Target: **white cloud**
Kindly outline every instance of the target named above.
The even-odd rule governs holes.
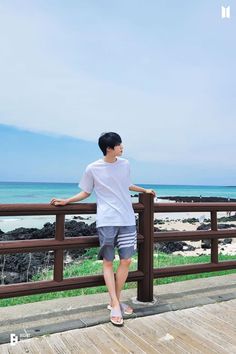
[[[0,11],[0,38],[1,42],[0,73],[1,80],[0,97],[0,122],[33,131],[72,136],[88,140],[96,140],[101,131],[119,131],[125,142],[127,153],[134,158],[149,161],[178,161],[185,164],[191,162],[201,165],[216,164],[220,163],[230,167],[234,152],[227,144],[232,141],[234,145],[233,137],[235,132],[232,126],[225,132],[221,123],[235,124],[232,113],[227,112],[222,119],[224,103],[215,102],[215,87],[216,81],[204,65],[198,66],[191,63],[176,63],[167,58],[164,64],[164,53],[157,66],[152,89],[141,88],[119,82],[114,72],[114,80],[107,78],[105,68],[101,69],[98,75],[92,75],[88,69],[83,70],[79,58],[76,66],[72,57],[87,56],[74,42],[77,37],[79,42],[82,35],[72,31],[71,26],[66,27],[58,20],[33,7],[26,12],[21,9],[14,9],[1,4]],[[120,44],[118,34],[116,43],[109,42],[110,50],[117,50]],[[87,54],[94,55],[93,66],[102,64],[96,61],[96,50],[91,51],[91,47]],[[103,69],[105,78],[100,77]],[[139,75],[145,76],[143,72]],[[150,47],[150,57],[152,52]]]

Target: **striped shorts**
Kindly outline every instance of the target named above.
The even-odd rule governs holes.
[[[117,247],[120,260],[121,259],[127,259],[131,257],[135,254],[137,247],[137,237],[136,224],[131,226],[103,226],[97,228],[99,238],[100,248],[98,255],[98,259],[101,260],[104,258],[109,261],[113,261],[115,257],[115,247]]]

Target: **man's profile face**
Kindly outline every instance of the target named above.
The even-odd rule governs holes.
[[[118,156],[121,156],[123,152],[123,148],[124,150],[122,143],[120,144],[115,146],[114,149],[110,148],[107,148],[107,151],[110,155],[111,153],[114,157]]]
[[[115,146],[114,149],[115,153],[117,153],[116,157],[117,156],[121,156],[123,152],[123,148],[124,150],[123,145],[122,143],[120,144]]]

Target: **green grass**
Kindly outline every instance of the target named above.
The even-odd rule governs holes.
[[[209,263],[210,261],[210,255],[192,256],[184,256],[170,255],[162,253],[154,255],[154,268],[162,267],[184,265],[190,264]],[[229,274],[236,273],[236,269],[232,269],[232,270],[209,272],[202,273],[170,277],[162,278],[154,280],[154,285],[166,284],[176,282],[188,280],[192,279],[205,278],[209,277],[225,275]],[[236,256],[225,255],[219,254],[219,261],[236,261]]]
[[[0,307],[2,307],[14,305],[53,299],[58,298],[76,296],[99,293],[107,291],[105,286],[99,286],[97,287],[87,288],[41,294],[4,299],[0,299]],[[94,248],[87,251],[83,258],[65,267],[64,272],[64,278],[84,276],[98,274],[102,274],[102,261],[98,261],[96,257],[99,248]],[[184,256],[170,255],[162,253],[154,254],[154,267],[157,268],[178,265],[200,263],[206,263],[210,262],[210,256],[204,255],[195,257],[193,256]],[[226,271],[222,271],[196,274],[179,276],[157,279],[154,280],[154,285],[164,284],[192,279],[201,278],[236,273],[236,270],[230,270]],[[53,278],[53,270],[46,270],[34,276],[33,281],[44,280],[48,280]],[[219,261],[230,260],[235,260],[236,256],[223,255],[219,254]],[[137,256],[133,256],[133,261],[129,270],[137,270]],[[136,282],[125,283],[124,289],[136,288],[137,284]],[[120,260],[114,260],[114,272],[117,268]]]

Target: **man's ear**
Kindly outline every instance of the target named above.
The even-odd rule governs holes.
[[[111,150],[115,150],[113,148],[109,147],[107,147],[106,152],[110,152]]]

